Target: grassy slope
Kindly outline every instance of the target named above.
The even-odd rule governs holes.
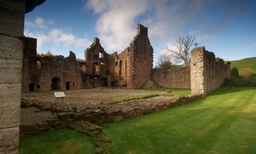
[[[234,88],[230,89],[221,89],[204,98],[189,104],[166,110],[160,112],[113,124],[103,125],[103,132],[112,139],[112,154],[136,154],[145,153],[149,154],[182,153],[217,153],[221,154],[232,153],[247,153],[245,154],[255,153],[256,149],[256,88]]]
[[[32,136],[20,138],[19,153],[22,154],[82,154],[86,153],[90,154],[93,153],[94,149],[94,141],[89,137],[73,130],[65,129],[61,129],[63,130],[59,130],[40,134]]]
[[[230,66],[231,68],[236,67],[237,67],[240,75],[243,76],[249,76],[247,75],[251,72],[252,73],[256,73],[256,57],[251,57],[253,58],[248,58],[235,61],[231,61],[231,66]]]

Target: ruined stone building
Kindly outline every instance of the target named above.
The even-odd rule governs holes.
[[[23,53],[22,84],[22,88],[23,92],[33,91],[56,90],[60,90],[81,89],[81,77],[79,71],[79,66],[76,57],[74,53],[70,51],[69,57],[64,58],[63,56],[41,55],[37,55],[36,48],[36,39],[32,38],[24,37],[23,40]]]
[[[129,88],[138,88],[142,87],[145,82],[150,79],[151,71],[153,64],[153,49],[150,43],[148,36],[148,29],[139,23],[137,26],[137,33],[131,43],[129,47],[119,54],[116,52],[112,54],[108,54],[101,45],[99,39],[95,38],[91,46],[85,52],[85,57],[84,61],[80,61],[80,65],[82,69],[83,82],[85,83],[89,81],[94,86],[99,86],[118,87],[125,86]]]
[[[215,57],[214,53],[206,51],[204,48],[196,48],[192,51],[191,66],[189,69],[179,70],[170,70],[164,71],[152,70],[153,60],[153,50],[148,37],[148,29],[141,25],[137,25],[137,33],[129,47],[119,54],[115,53],[111,54],[107,54],[101,46],[99,41],[96,37],[90,48],[85,51],[85,60],[77,62],[75,54],[71,52],[67,58],[62,56],[40,57],[36,56],[36,39],[23,37],[24,25],[24,14],[32,10],[38,5],[42,4],[45,0],[8,0],[4,1],[2,0],[0,4],[0,86],[0,114],[0,153],[9,153],[11,154],[18,153],[20,116],[20,109],[21,91],[28,91],[51,90],[79,89],[84,87],[87,83],[93,86],[125,86],[129,88],[139,88],[145,85],[149,80],[162,86],[173,87],[191,87],[192,95],[206,95],[218,88],[223,84],[224,78],[229,77],[229,63]],[[191,86],[186,86],[190,83]]]
[[[68,57],[58,56],[42,56],[36,54],[36,39],[24,37],[23,42],[23,71],[22,88],[23,92],[32,91],[55,90],[65,90],[86,88],[99,87],[119,87],[136,88],[158,86],[172,88],[191,88],[193,93],[206,95],[219,87],[224,83],[224,79],[229,76],[229,63],[225,62],[221,59],[215,57],[214,53],[206,51],[204,48],[195,48],[192,53],[191,62],[191,67],[173,67],[167,70],[156,69],[152,69],[153,65],[153,50],[148,37],[148,29],[139,23],[137,26],[137,33],[131,42],[129,47],[120,53],[115,52],[111,54],[108,54],[101,45],[99,38],[94,38],[94,42],[84,51],[84,60],[77,61],[75,54],[72,51]]]
[[[23,66],[22,73],[23,71],[22,88],[23,92],[33,91],[54,90],[62,90],[77,89],[93,87],[118,87],[125,86],[128,88],[141,88],[145,82],[151,78],[151,70],[153,66],[153,50],[148,37],[148,29],[142,25],[138,24],[137,27],[137,33],[129,47],[119,54],[116,52],[112,54],[108,54],[101,45],[99,39],[95,37],[94,41],[84,53],[84,60],[77,61],[75,54],[71,51],[69,57],[65,58],[62,56],[43,56],[37,55],[36,48],[36,39],[25,37],[23,39]]]

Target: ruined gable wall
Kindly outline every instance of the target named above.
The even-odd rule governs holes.
[[[151,70],[153,66],[153,49],[150,43],[148,36],[148,29],[142,25],[138,24],[137,27],[137,33],[133,40],[130,44],[130,64],[131,76],[129,80],[128,79],[127,87],[130,88],[138,88],[142,87],[145,82],[149,79],[150,79],[151,74]]]
[[[23,37],[23,58],[22,75],[22,92],[27,92],[30,90],[29,86],[30,84],[34,84],[34,89],[36,89],[36,86],[35,86],[37,82],[36,78],[37,76],[37,63],[36,52],[37,40],[33,38],[25,37]]]
[[[225,62],[221,59],[215,57],[214,53],[207,51],[203,47],[200,47],[193,49],[191,53],[191,93],[197,95],[206,95],[210,93],[218,88],[224,83],[224,78],[229,77],[230,67],[230,63],[229,62]]]
[[[20,113],[21,88],[22,68],[22,55],[23,45],[22,41],[24,25],[24,20],[25,6],[24,1],[15,1],[11,0],[5,1],[2,0],[0,3],[0,65],[0,100],[0,153],[9,153],[11,154],[18,153],[19,137]]]
[[[191,81],[190,78],[190,67],[173,67],[167,70],[163,69],[153,69],[152,72],[151,79],[159,85],[163,87],[172,88],[190,88]]]
[[[94,42],[91,44],[90,48],[87,49],[84,54],[85,54],[86,68],[86,74],[89,75],[106,75],[106,74],[108,70],[108,55],[105,51],[103,47],[101,46],[100,41],[98,38],[94,38]]]

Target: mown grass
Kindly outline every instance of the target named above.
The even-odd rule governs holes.
[[[193,153],[200,154],[206,154],[210,153],[215,154],[254,154],[256,150],[256,88],[225,88],[217,90],[210,95],[206,97],[188,104],[132,119],[116,123],[102,125],[104,134],[110,137],[112,144],[111,154],[165,154],[169,153],[182,154],[189,154]],[[87,136],[72,130],[64,129],[32,136],[20,139],[20,145],[19,150],[20,154],[43,154],[48,153],[61,154],[59,153],[68,154],[89,154],[93,153],[94,142]]]
[[[192,153],[202,153],[225,154],[229,153],[236,154],[251,154],[255,153],[256,149],[256,88],[231,88],[229,89],[221,89],[204,98],[189,104],[173,108],[159,112],[129,120],[111,124],[107,124],[102,126],[104,133],[112,139],[112,145],[111,154],[140,154],[142,153],[153,154],[179,153],[177,154]]]
[[[94,153],[94,148],[95,144],[93,140],[90,137],[80,133],[73,130],[65,129],[60,129],[62,130],[57,130],[40,134],[27,137],[21,137],[20,139],[19,150],[19,154],[86,154],[90,154]]]
[[[233,67],[237,67],[238,71],[239,71],[239,75],[243,76],[244,77],[248,77],[250,73],[256,73],[256,57],[251,57],[253,58],[249,58],[233,61],[231,61],[231,70]]]

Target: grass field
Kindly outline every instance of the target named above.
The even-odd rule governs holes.
[[[92,154],[94,150],[93,150],[95,145],[94,141],[89,137],[73,130],[66,129],[62,129],[60,130],[54,131],[40,134],[32,136],[20,138],[19,153],[20,154]]]
[[[116,123],[106,124],[101,126],[105,135],[109,136],[112,142],[111,154],[167,154],[171,153],[180,154],[206,154],[210,153],[215,154],[254,154],[256,150],[256,88],[253,88],[226,88],[217,90],[210,95],[195,102],[147,115],[124,121]],[[19,150],[20,154],[29,153],[37,154],[52,153],[66,153],[89,154],[93,153],[94,142],[86,136],[70,130],[59,130],[25,138],[21,138]]]
[[[251,57],[253,58],[249,58],[233,61],[231,61],[231,65],[230,68],[232,69],[233,67],[237,67],[239,72],[239,75],[246,77],[251,73],[256,73],[256,57]]]
[[[236,154],[251,154],[255,153],[256,149],[256,88],[234,88],[230,89],[221,89],[204,98],[189,104],[169,109],[164,111],[113,124],[103,125],[103,132],[112,139],[112,154],[140,154],[142,153],[151,154],[181,153],[179,154],[190,153],[202,153],[225,154],[229,153]]]

